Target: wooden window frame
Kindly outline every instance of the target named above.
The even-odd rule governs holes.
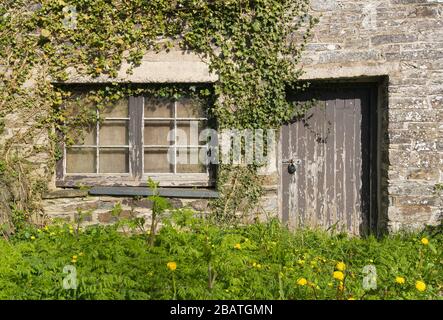
[[[128,127],[129,169],[129,173],[99,173],[98,167],[96,173],[74,174],[66,173],[66,147],[63,143],[59,146],[63,152],[62,158],[57,161],[56,168],[56,187],[70,188],[84,186],[94,187],[99,186],[147,186],[147,180],[150,178],[157,182],[163,187],[212,187],[216,184],[209,164],[206,173],[177,173],[175,169],[173,173],[144,173],[144,127],[145,123],[144,112],[144,104],[146,96],[131,96],[128,98],[129,122]],[[177,120],[183,120],[176,117],[176,106],[177,102],[175,99],[174,104],[174,127],[175,129]],[[174,155],[177,147],[174,141]],[[99,164],[99,155],[96,160]],[[174,169],[177,166],[174,160]],[[99,129],[97,129],[97,137],[99,133]],[[95,146],[98,150],[99,146]],[[126,146],[118,146],[123,148]],[[184,146],[193,147],[189,145]]]

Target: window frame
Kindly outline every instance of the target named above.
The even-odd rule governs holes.
[[[63,152],[62,157],[57,161],[56,168],[56,187],[103,186],[147,186],[147,180],[150,178],[157,182],[163,187],[213,187],[215,183],[213,166],[208,163],[206,173],[144,173],[144,129],[145,123],[144,106],[146,95],[128,96],[128,138],[129,160],[129,173],[76,173],[74,174],[66,172],[67,156],[67,149],[65,144],[61,143],[60,147]],[[174,123],[178,121],[174,110]],[[174,98],[174,109],[176,109],[177,100]],[[174,141],[174,153],[176,154],[176,145]],[[193,147],[188,144],[181,147]],[[99,155],[96,160],[99,164]],[[101,125],[97,122],[97,128]],[[97,137],[99,132],[96,128]],[[95,146],[98,150],[100,146]]]

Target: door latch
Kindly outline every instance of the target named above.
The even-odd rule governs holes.
[[[292,158],[289,162],[287,169],[289,174],[294,174],[296,172],[297,168],[297,167],[301,162],[302,161],[298,159],[294,161]]]

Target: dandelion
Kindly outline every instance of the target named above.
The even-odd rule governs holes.
[[[416,281],[416,282],[415,286],[418,291],[422,292],[426,290],[426,285],[423,281],[419,281],[420,280]]]
[[[167,264],[167,268],[172,271],[175,271],[177,267],[177,266],[176,262],[168,262]]]
[[[340,271],[345,271],[346,267],[346,264],[343,262],[338,262],[336,265],[336,269]]]
[[[338,280],[341,281],[344,279],[344,275],[343,272],[339,271],[334,271],[333,274],[333,278]]]
[[[357,300],[355,298],[351,297],[350,297],[346,300]]]
[[[257,264],[256,268],[257,266],[257,269],[261,269],[262,268],[261,264]]]
[[[395,282],[398,284],[404,284],[405,282],[405,278],[400,276],[398,276],[395,278]]]
[[[30,238],[31,240],[35,240],[37,238],[35,236],[31,236]]]
[[[296,262],[300,265],[302,265],[306,262],[305,261],[300,259]]]
[[[340,291],[344,291],[344,285],[343,281],[340,281],[338,288]]]
[[[425,237],[421,239],[421,243],[424,245],[428,245],[429,244],[429,240]]]
[[[300,278],[297,280],[297,284],[301,286],[304,286],[308,283],[306,278]]]
[[[234,248],[240,250],[241,248],[241,244],[240,243],[236,243],[234,246]]]

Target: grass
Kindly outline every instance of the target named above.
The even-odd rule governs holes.
[[[371,237],[364,239],[350,238],[343,234],[333,235],[318,231],[306,230],[290,232],[276,221],[239,227],[217,226],[202,219],[194,218],[191,211],[181,210],[175,212],[171,220],[166,222],[152,247],[145,234],[127,235],[119,231],[126,222],[122,221],[114,226],[96,226],[78,230],[68,224],[48,226],[42,229],[29,228],[9,240],[0,240],[0,299],[247,299],[441,299],[443,288],[443,236],[441,228],[417,233],[391,235],[379,240]]]

